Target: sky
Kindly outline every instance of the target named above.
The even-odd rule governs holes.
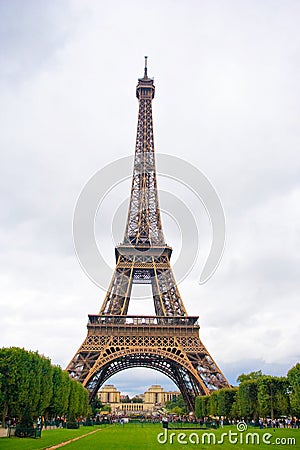
[[[200,285],[198,281],[211,244],[210,223],[202,203],[178,182],[158,176],[159,188],[172,193],[193,212],[199,231],[199,253],[192,270],[178,286],[189,315],[199,315],[201,339],[230,382],[234,384],[239,374],[261,369],[265,373],[282,376],[299,360],[300,324],[299,300],[300,194],[299,118],[300,114],[300,35],[299,31],[300,5],[298,1],[256,0],[140,1],[18,0],[0,0],[0,171],[1,220],[0,225],[0,346],[18,346],[37,351],[51,358],[53,363],[66,367],[86,336],[87,315],[99,313],[105,292],[87,277],[77,259],[72,238],[72,218],[78,195],[91,176],[108,164],[134,152],[138,104],[135,94],[137,79],[143,75],[144,55],[148,55],[148,74],[155,79],[156,93],[153,105],[155,151],[184,159],[203,172],[209,179],[220,197],[226,217],[226,247],[218,269],[208,282]],[[98,210],[96,224],[98,246],[113,272],[115,243],[122,240],[122,226],[112,234],[112,224],[123,201],[128,201],[130,183],[128,179],[112,190]],[[130,369],[114,376],[109,382],[128,395],[144,392],[150,385],[159,383],[167,390],[175,389],[172,382],[159,373],[149,369]],[[180,259],[182,239],[179,221],[168,213],[168,205],[161,202],[163,226],[168,243],[174,247],[172,264]],[[131,300],[146,314],[152,313],[152,299]]]

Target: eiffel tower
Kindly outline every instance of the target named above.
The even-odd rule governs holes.
[[[128,368],[141,367],[151,368],[161,372],[170,378],[177,386],[181,392],[189,410],[194,411],[196,395],[209,395],[212,390],[230,386],[228,382],[200,339],[199,332],[198,317],[188,315],[180,295],[170,264],[172,248],[165,243],[161,220],[157,189],[152,114],[152,102],[155,92],[154,80],[147,75],[147,57],[145,57],[144,76],[137,81],[136,93],[139,103],[138,121],[134,164],[130,202],[124,238],[122,243],[115,247],[116,265],[111,282],[98,315],[89,315],[87,337],[67,367],[69,374],[83,384],[89,390],[91,401],[105,381],[115,374]],[[151,284],[155,311],[155,316],[127,315],[133,283]]]

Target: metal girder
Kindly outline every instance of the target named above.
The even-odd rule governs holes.
[[[161,221],[157,189],[154,147],[153,138],[152,113],[152,99],[140,99],[139,110],[137,136],[134,165],[129,209],[124,239],[124,243],[129,243],[136,246],[145,244],[154,245],[164,245],[164,238]]]

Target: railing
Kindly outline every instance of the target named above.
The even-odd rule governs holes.
[[[187,326],[198,326],[198,316],[169,316],[171,317],[163,316],[138,316],[116,315],[89,315],[89,325],[98,325],[119,324],[131,326],[138,325],[143,325],[160,326],[164,325]]]

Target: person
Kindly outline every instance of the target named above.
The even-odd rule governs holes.
[[[163,428],[168,428],[168,421],[167,417],[163,417],[162,420],[162,424]]]

